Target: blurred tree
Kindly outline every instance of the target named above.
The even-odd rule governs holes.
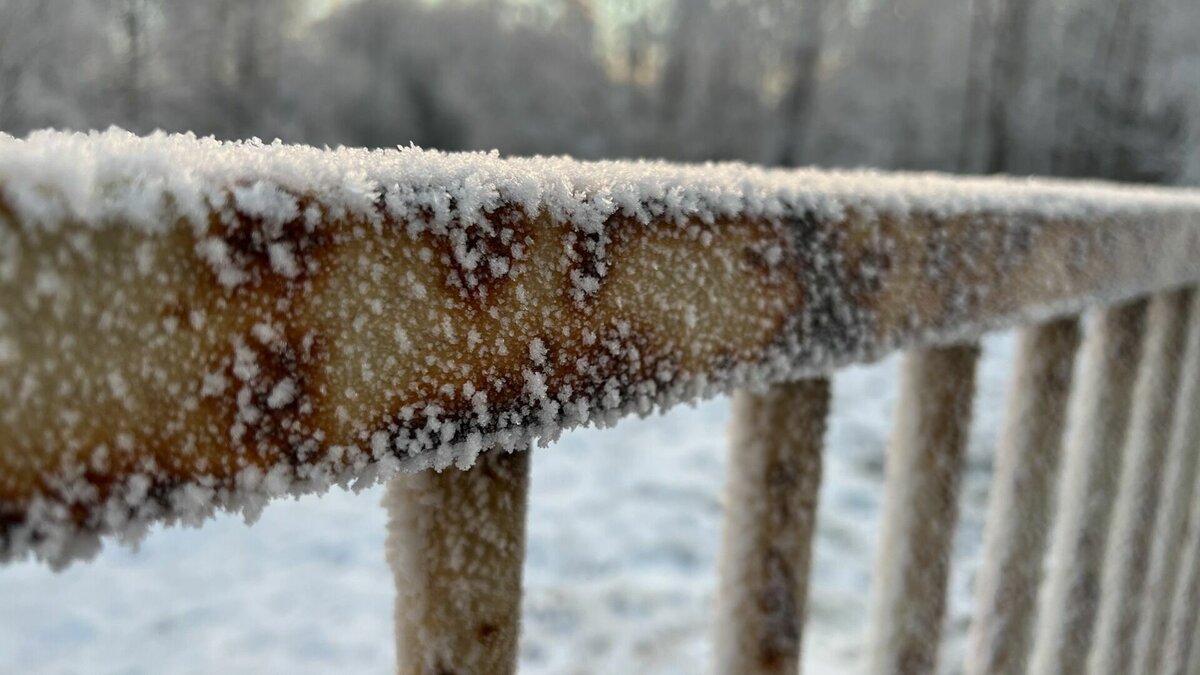
[[[1167,182],[1178,173],[1178,166],[1172,166],[1176,146],[1183,140],[1185,96],[1183,92],[1152,105],[1146,93],[1152,84],[1155,55],[1151,47],[1154,35],[1167,27],[1160,23],[1170,15],[1160,0],[1072,0],[1067,5],[1066,34],[1056,104],[1058,135],[1054,157],[1054,172],[1062,175],[1100,177],[1130,181]]]
[[[78,127],[95,123],[89,113],[97,104],[113,97],[97,67],[110,58],[112,45],[95,27],[103,24],[97,0],[0,0],[0,129],[20,133],[42,126]]]
[[[143,99],[144,79],[147,57],[146,31],[150,8],[150,0],[122,0],[120,7],[120,20],[125,46],[125,71],[121,80],[123,84],[122,89],[123,116],[127,127],[133,130],[142,131],[142,120],[145,116],[145,103]]]
[[[1036,0],[1004,0],[991,10],[995,19],[991,32],[991,49],[990,69],[982,83],[987,91],[984,106],[986,125],[983,170],[988,173],[1010,171],[1018,133],[1014,126],[1014,121],[1022,96],[1029,64],[1030,22]],[[977,14],[986,14],[987,1],[977,0]],[[981,52],[985,52],[983,45],[979,45]],[[978,21],[973,21],[973,27],[978,25]]]
[[[509,153],[568,153],[586,157],[649,155],[684,160],[737,159],[769,164],[871,165],[892,168],[1051,173],[1169,182],[1200,179],[1200,4],[1193,0],[659,0],[346,0],[313,17],[313,5],[286,0],[0,0],[0,128],[19,134],[37,126],[103,127],[114,123],[142,132],[158,128],[229,137],[256,136],[318,143],[387,146],[410,142],[449,149],[496,148]]]
[[[295,115],[301,111],[280,112],[278,84],[287,63],[283,54],[289,49],[300,3],[287,0],[206,0],[199,2],[162,2],[156,57],[160,73],[154,84],[160,95],[163,110],[156,126],[228,137],[256,135],[273,138],[281,115]],[[126,0],[143,3],[147,0]]]
[[[806,141],[813,125],[813,112],[816,100],[823,42],[826,30],[823,24],[828,0],[799,0],[794,24],[796,28],[789,59],[784,92],[779,104],[779,123],[782,130],[778,144],[777,164],[792,167],[800,163],[805,154]]]
[[[961,141],[964,71],[968,46],[969,6],[957,0],[880,0],[863,7],[851,19],[838,47],[837,71],[817,102],[818,130],[813,133],[816,157],[820,163],[838,165],[873,165],[885,168],[954,170]]]

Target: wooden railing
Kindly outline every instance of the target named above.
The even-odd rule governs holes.
[[[646,164],[620,164],[226,144],[181,137],[136,138],[110,132],[86,137],[51,133],[0,142],[0,559],[33,555],[59,565],[95,550],[101,535],[137,536],[151,521],[199,521],[216,509],[256,510],[273,495],[390,478],[388,557],[395,572],[398,663],[401,673],[504,673],[516,669],[530,444],[582,424],[603,424],[707,396],[736,392],[720,587],[716,668],[721,673],[798,673],[832,372],[841,365],[906,349],[886,470],[884,520],[875,569],[868,658],[871,674],[936,671],[980,334],[990,329],[1020,328],[1019,347],[1003,436],[998,446],[966,663],[967,673],[1196,673],[1200,667],[1200,490],[1196,490],[1200,376],[1200,195],[1191,191],[1076,183]]]

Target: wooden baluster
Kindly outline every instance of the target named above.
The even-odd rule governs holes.
[[[1131,421],[1125,449],[1124,465],[1105,554],[1095,638],[1089,658],[1088,672],[1094,675],[1129,675],[1153,532],[1161,489],[1162,477],[1177,391],[1191,295],[1187,290],[1155,295],[1149,309],[1146,342],[1135,388]]]
[[[1141,300],[1109,308],[1089,318],[1069,412],[1065,447],[1045,590],[1036,625],[1030,672],[1036,675],[1055,675],[1084,672],[1094,624],[1101,564],[1129,417],[1129,406],[1141,353],[1147,304]]]
[[[1181,674],[1194,675],[1200,675],[1200,650],[1195,649],[1195,645],[1200,643],[1200,620],[1196,624],[1196,630],[1192,635],[1192,640],[1188,645],[1188,652],[1192,661],[1192,667],[1188,668],[1182,668],[1179,670]],[[1170,673],[1170,670],[1164,670],[1164,673]],[[1195,609],[1195,604],[1191,606]],[[1196,598],[1199,602],[1200,598]]]
[[[496,675],[516,672],[518,652],[528,478],[531,452],[526,449],[510,453],[497,449],[481,454],[473,467],[464,471],[452,467],[440,472],[428,471],[396,477],[389,485],[385,502],[389,510],[388,557],[398,589],[395,612],[398,673],[402,675],[438,675],[449,673]]]
[[[1171,598],[1169,620],[1166,629],[1165,642],[1161,645],[1162,659],[1161,675],[1200,675],[1200,649],[1196,649],[1200,636],[1200,552],[1200,486],[1193,486],[1188,523],[1183,539],[1183,553],[1175,590]],[[1191,440],[1191,450],[1196,453],[1200,439],[1194,436]],[[1192,479],[1200,479],[1199,475]]]
[[[1161,505],[1153,529],[1149,565],[1134,646],[1133,673],[1158,675],[1171,608],[1172,599],[1175,595],[1180,561],[1196,478],[1198,453],[1197,440],[1200,436],[1200,364],[1200,297],[1193,290],[1184,360],[1178,368],[1181,380],[1169,445]]]
[[[876,560],[868,672],[874,675],[915,675],[935,672],[943,618],[951,552],[958,507],[958,493],[970,421],[978,346],[959,346],[911,351],[904,358],[898,407],[888,454],[882,533]]]
[[[726,511],[721,558],[716,651],[716,672],[734,675],[798,674],[822,461],[821,455],[829,407],[830,383],[826,378],[774,385],[764,393],[739,392],[735,395],[730,457],[725,496]]]
[[[1071,318],[1024,329],[1020,334],[1015,373],[1008,398],[1006,425],[997,449],[985,533],[984,552],[976,589],[975,615],[969,632],[966,671],[968,675],[1002,674],[1024,675],[1051,514],[1050,510],[1057,471],[1079,332],[1077,319]]]

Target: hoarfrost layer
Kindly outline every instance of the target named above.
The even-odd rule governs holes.
[[[399,470],[467,468],[484,449],[510,450],[584,424],[608,425],[622,416],[822,371],[911,343],[968,339],[986,328],[1025,322],[1197,280],[1199,195],[1189,191],[1076,182],[768,169],[737,164],[681,165],[652,162],[579,162],[566,158],[502,159],[496,153],[450,154],[407,148],[388,150],[328,149],[162,135],[141,138],[115,130],[89,135],[39,131],[26,139],[0,138],[0,558],[33,554],[59,564],[94,550],[102,532],[132,540],[157,519],[197,524],[219,507],[254,513],[272,496],[372,483]]]

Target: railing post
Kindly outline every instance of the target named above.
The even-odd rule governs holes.
[[[967,675],[1024,675],[1049,523],[1051,506],[1079,332],[1077,319],[1069,318],[1022,330],[1008,402],[1006,425],[997,450],[987,516],[982,567],[977,580],[975,614],[968,634]]]
[[[528,478],[531,451],[524,449],[511,453],[498,449],[483,453],[469,470],[448,469],[397,476],[389,485],[385,502],[389,511],[388,558],[395,577],[397,592],[395,612],[398,674],[403,675],[503,675],[516,671],[518,649]]]
[[[1131,396],[1140,358],[1147,302],[1141,300],[1112,307],[1088,319],[1079,367],[1068,415],[1068,427],[1054,525],[1052,529],[1050,563],[1034,636],[1030,673],[1034,675],[1058,675],[1083,672],[1093,632],[1101,564],[1127,429]]]
[[[1162,658],[1162,675],[1200,675],[1200,650],[1195,648],[1200,636],[1200,611],[1196,611],[1200,604],[1200,486],[1193,486],[1188,524],[1182,543],[1183,552],[1179,567],[1176,588],[1170,603],[1169,616],[1164,642],[1161,646]],[[1192,452],[1196,450],[1197,437],[1192,437]],[[1193,476],[1194,481],[1200,477]]]
[[[739,392],[735,395],[730,457],[725,496],[725,520],[721,558],[716,645],[716,672],[725,675],[798,675],[822,462],[821,455],[829,405],[830,383],[824,378],[774,385],[764,393]]]
[[[1197,442],[1200,437],[1200,305],[1200,295],[1193,291],[1183,363],[1177,367],[1181,379],[1169,443],[1162,495],[1164,502],[1159,509],[1153,529],[1149,565],[1134,647],[1133,673],[1157,675],[1161,664],[1172,600],[1176,593],[1180,559],[1184,543],[1200,454]],[[1193,603],[1192,610],[1200,608]]]
[[[1158,294],[1151,302],[1147,324],[1147,339],[1135,388],[1131,420],[1119,490],[1117,494],[1113,521],[1106,548],[1095,639],[1088,662],[1090,675],[1129,675],[1153,532],[1160,496],[1164,464],[1179,382],[1179,372],[1191,295],[1187,290]]]
[[[958,492],[970,421],[978,347],[973,345],[929,349],[906,353],[900,388],[900,399],[887,459],[882,534],[876,557],[868,673],[875,675],[918,675],[935,672],[945,603],[950,557],[958,508]]]

